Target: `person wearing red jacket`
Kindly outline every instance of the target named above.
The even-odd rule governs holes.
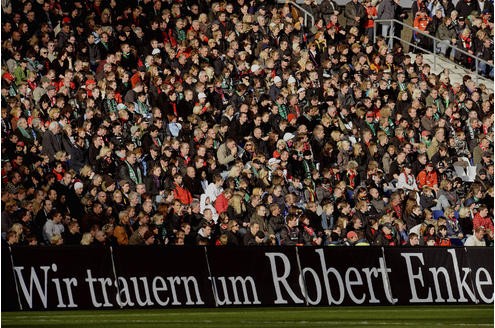
[[[174,185],[175,187],[173,191],[174,197],[175,199],[180,201],[183,205],[190,205],[192,201],[192,196],[189,190],[183,186],[182,181],[183,177],[179,174],[175,174],[174,177]]]
[[[482,226],[485,228],[488,235],[491,240],[493,240],[494,232],[494,227],[492,219],[487,215],[489,211],[486,205],[481,205],[478,209],[478,211],[475,215],[473,221],[473,228],[475,231],[478,227]]]
[[[419,173],[417,177],[417,183],[419,188],[422,190],[423,186],[427,186],[431,188],[436,191],[438,191],[438,177],[437,173],[434,169],[434,167],[432,163],[428,163],[425,168],[421,171]]]
[[[214,203],[214,206],[219,216],[222,212],[226,212],[229,205],[229,201],[232,196],[232,191],[229,189],[225,189],[216,199]]]

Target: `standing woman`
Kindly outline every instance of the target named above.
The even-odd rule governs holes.
[[[366,10],[366,15],[367,15],[364,21],[364,25],[365,33],[368,36],[369,40],[373,40],[373,38],[375,27],[375,21],[378,17],[378,11],[376,6],[377,0],[363,0],[363,4]]]

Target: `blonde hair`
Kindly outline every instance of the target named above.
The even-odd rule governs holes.
[[[239,214],[243,213],[245,208],[244,209],[243,199],[242,195],[238,192],[237,192],[229,199],[228,203],[234,210],[235,214]]]
[[[80,244],[83,245],[90,245],[93,241],[93,237],[91,233],[84,233],[82,236]]]
[[[237,166],[236,165],[232,166],[232,167],[228,173],[228,177],[238,177],[240,175],[241,171],[241,169]]]
[[[350,169],[357,169],[359,166],[357,162],[353,160],[350,160],[347,165],[347,167],[348,171]]]
[[[14,231],[18,235],[22,234],[23,230],[23,228],[22,224],[18,223],[14,223],[16,224],[13,224],[9,231]]]
[[[92,171],[92,169],[90,165],[87,165],[83,166],[80,170],[80,172],[81,176],[85,177],[89,176]]]
[[[95,158],[98,159],[105,157],[107,153],[111,153],[111,149],[109,147],[103,146],[100,150],[100,151],[97,157]]]
[[[470,216],[470,211],[468,207],[461,207],[459,211],[459,217],[462,218],[466,218]]]
[[[160,221],[164,219],[164,216],[161,214],[155,214],[154,216],[153,214],[152,220],[154,224],[160,224]],[[163,221],[162,222],[163,224]]]
[[[55,160],[59,160],[59,162],[62,158],[62,157],[67,155],[68,154],[64,151],[57,151],[54,156]]]
[[[61,240],[62,242],[62,236],[60,234],[56,234],[52,236],[50,240],[50,244],[53,245],[58,245]]]

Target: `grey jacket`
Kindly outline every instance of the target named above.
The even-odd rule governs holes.
[[[457,35],[455,30],[456,29],[450,26],[447,26],[443,23],[439,25],[439,26],[436,33],[436,37],[442,40],[448,40],[457,39]]]
[[[394,19],[397,5],[394,0],[385,0],[379,5],[378,12],[378,18],[381,19]]]
[[[346,25],[346,27],[350,27],[354,26],[358,27],[363,24],[363,19],[366,15],[366,11],[364,7],[361,3],[357,2],[356,4],[351,0],[345,5],[344,13]],[[358,17],[362,18],[358,22],[353,18]]]

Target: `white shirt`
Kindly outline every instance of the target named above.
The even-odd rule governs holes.
[[[64,227],[62,223],[55,223],[51,220],[47,220],[47,221],[44,226],[43,231],[43,236],[45,240],[45,241],[50,242],[52,237],[57,234],[61,235],[64,231]]]
[[[464,244],[464,246],[486,246],[486,244],[485,240],[481,240],[481,241],[477,239],[475,235],[470,235],[466,240]]]

